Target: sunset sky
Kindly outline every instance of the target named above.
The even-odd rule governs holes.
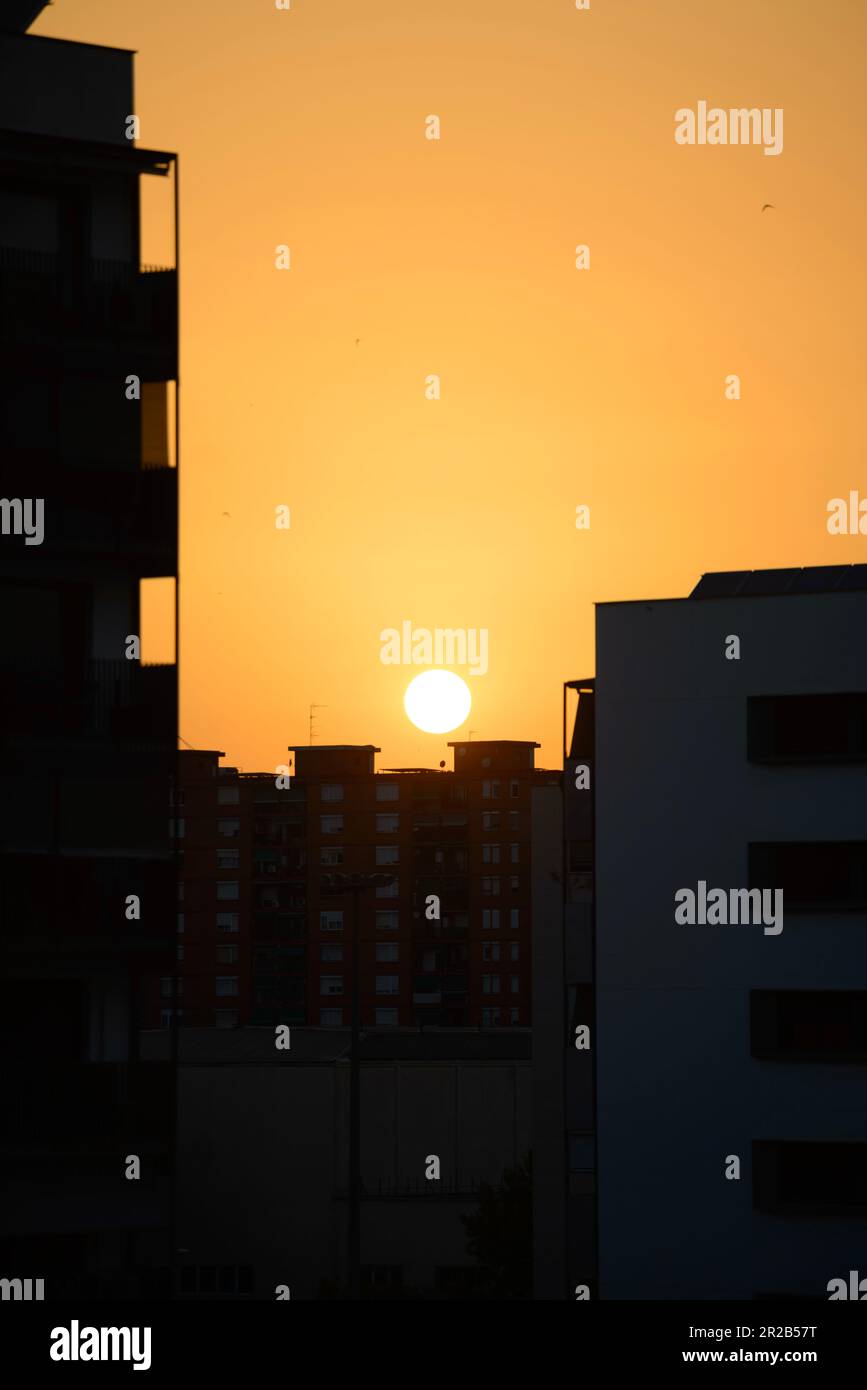
[[[307,734],[309,704],[317,702],[317,742],[378,744],[380,766],[436,766],[454,737],[538,739],[540,765],[560,765],[561,682],[594,673],[594,601],[686,595],[704,570],[864,562],[867,538],[827,534],[827,501],[866,486],[864,357],[867,328],[864,73],[867,7],[862,0],[739,0],[719,6],[691,0],[594,0],[584,13],[570,0],[298,0],[285,13],[268,0],[55,1],[32,32],[135,49],[140,145],[179,151],[181,206],[181,733],[189,745],[222,749],[246,771],[274,768]],[[417,626],[489,630],[488,674],[468,678],[474,709],[460,733],[425,736],[408,724],[401,700],[417,668],[380,663],[380,632],[409,620]],[[784,150],[677,145],[674,112],[702,101],[723,107],[784,108]],[[157,220],[145,226],[144,260],[166,263]],[[425,377],[440,374],[442,399],[425,400]],[[725,376],[740,374],[742,399],[725,399]],[[274,529],[276,505],[291,507],[291,530]],[[576,244],[590,245],[591,269],[575,270]],[[575,530],[576,505],[590,505],[590,531]],[[275,270],[275,247],[291,247],[291,270]],[[441,140],[425,139],[425,117],[440,117]]]

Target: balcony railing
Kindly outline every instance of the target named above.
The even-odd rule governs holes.
[[[39,341],[44,338],[148,338],[174,344],[177,328],[177,277],[175,269],[96,259],[73,269],[59,255],[12,247],[0,247],[0,334],[7,343]]]
[[[5,681],[4,716],[7,732],[21,735],[44,734],[47,728],[60,737],[94,737],[126,740],[167,741],[174,747],[176,723],[175,713],[177,668],[173,665],[145,665],[124,660],[94,660],[85,664],[77,674],[66,670],[63,680],[52,686],[43,678],[17,671]]]

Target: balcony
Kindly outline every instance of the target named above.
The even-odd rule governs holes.
[[[150,666],[131,661],[94,660],[83,664],[78,673],[66,669],[63,680],[51,687],[42,676],[20,671],[9,677],[5,692],[5,720],[7,732],[23,736],[41,736],[47,728],[60,737],[164,742],[174,749],[176,722],[176,699],[177,667],[172,664]]]
[[[159,376],[173,380],[177,375],[177,277],[176,270],[107,260],[91,260],[75,271],[58,255],[18,248],[0,247],[0,341],[7,345],[108,343],[122,349],[132,344],[150,346],[171,367]]]

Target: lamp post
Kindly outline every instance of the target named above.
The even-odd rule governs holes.
[[[360,1299],[360,1211],[361,1207],[360,1076],[360,896],[369,887],[387,886],[394,882],[394,875],[370,873],[324,875],[320,886],[324,893],[344,894],[351,893],[353,898],[352,935],[349,1149],[348,1220],[348,1278],[350,1299]]]

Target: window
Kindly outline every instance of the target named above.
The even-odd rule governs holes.
[[[398,1009],[394,1008],[377,1008],[375,1011],[375,1021],[377,1026],[398,1026]]]
[[[519,1008],[514,1007],[510,1009],[510,1024],[519,1024]]]
[[[185,932],[185,913],[177,913],[177,933],[181,934]]]
[[[853,693],[749,697],[747,701],[747,758],[754,762],[802,762],[867,761],[867,692]]]
[[[180,943],[176,945],[176,959],[181,962],[184,961],[184,943]]]
[[[399,882],[396,877],[390,884],[378,886],[375,891],[376,898],[387,898],[399,896]]]
[[[321,834],[327,834],[342,833],[344,828],[344,818],[342,814],[332,814],[330,815],[321,815],[320,820]]]
[[[327,866],[341,865],[344,861],[344,846],[323,846],[320,850],[320,865]]]
[[[844,1062],[864,1062],[867,1058],[867,991],[825,990],[753,990],[750,994],[751,1053],[753,1057],[779,1061]]]
[[[343,946],[339,944],[320,945],[320,961],[324,963],[329,962],[334,963],[343,961]]]
[[[338,1026],[342,1026],[342,1009],[338,1008],[325,1008],[320,1010],[319,1019],[320,1027]]]
[[[376,992],[379,996],[383,994],[390,995],[399,994],[399,977],[396,975],[378,975],[376,978]]]
[[[519,892],[520,884],[520,880],[518,876],[510,876],[510,890],[513,894]]]
[[[510,929],[516,929],[519,927],[519,908],[512,908],[510,911]]]
[[[320,797],[322,801],[331,802],[341,802],[344,798],[344,788],[342,784],[322,784],[320,791]]]
[[[324,911],[320,911],[320,931],[333,931],[340,932],[343,928],[343,910],[328,910]]]
[[[499,909],[484,909],[482,915],[482,922],[483,930],[499,930],[500,924],[500,914]]]
[[[500,795],[500,783],[498,780],[488,781],[483,781],[483,799],[499,799]]]
[[[227,880],[223,881],[218,881],[216,887],[216,895],[218,900],[227,901],[237,900],[239,897],[239,881],[234,881]]]
[[[169,823],[169,834],[170,838],[185,838],[185,819],[170,818]]]
[[[240,820],[236,819],[221,819],[217,819],[217,832],[219,836],[227,838],[238,838],[240,834]]]
[[[500,878],[496,877],[482,877],[482,893],[486,895],[499,895],[500,891]]]
[[[510,960],[514,962],[519,961],[519,943],[515,942],[510,942]]]
[[[397,944],[387,943],[378,943],[375,947],[375,958],[377,962],[397,962],[399,957],[399,948]]]
[[[520,793],[520,783],[518,779],[510,779],[510,798],[517,799]]]
[[[378,834],[385,833],[397,833],[399,829],[399,813],[378,813],[376,816],[376,831]]]
[[[234,1028],[238,1026],[239,1022],[239,1014],[238,1010],[217,1009],[215,1012],[215,1026],[218,1028]]]
[[[239,851],[235,850],[216,850],[217,870],[231,870],[239,868]]]
[[[483,974],[482,978],[483,994],[496,994],[500,992],[500,975]]]
[[[398,927],[399,915],[397,911],[376,910],[376,925],[377,929],[386,930],[397,930]]]
[[[402,1267],[398,1265],[362,1265],[360,1270],[362,1286],[366,1288],[374,1286],[379,1287],[392,1287],[399,1288],[403,1286],[403,1276]]]
[[[510,975],[510,992],[514,994],[520,992],[520,984],[518,975]]]
[[[488,864],[500,864],[500,845],[496,843],[492,844],[483,844],[483,863]]]
[[[171,998],[173,994],[173,986],[176,981],[177,987],[177,995],[180,997],[183,993],[183,979],[178,977],[162,977],[160,981],[160,993],[162,998]]]
[[[185,886],[183,881],[179,881],[177,886],[178,888],[177,896],[179,902],[184,900],[184,888]]]
[[[239,991],[239,982],[237,976],[217,976],[215,979],[215,992],[218,997],[234,997],[238,995]]]
[[[494,943],[486,942],[482,944],[482,960],[487,962],[494,961],[499,961],[500,957],[500,945],[496,942]]]
[[[170,806],[179,807],[184,807],[184,789],[171,788],[169,794],[169,802]]]
[[[343,992],[343,977],[340,975],[320,975],[320,995],[341,995]]]
[[[482,818],[483,830],[498,829],[500,824],[500,812],[483,812]]]
[[[510,863],[515,864],[519,863],[519,843],[512,843],[510,846]]]
[[[514,832],[519,829],[519,813],[516,809],[509,812],[509,829]]]
[[[499,1026],[500,1022],[500,1008],[486,1008],[482,1010],[482,1026],[486,1027],[495,1026]]]
[[[217,931],[237,932],[239,929],[239,914],[230,912],[217,912]]]
[[[795,1216],[860,1217],[867,1215],[867,1143],[857,1142],[752,1141],[753,1206],[757,1210]]]
[[[217,803],[221,805],[238,804],[240,799],[238,786],[222,786],[217,788]]]
[[[381,866],[396,865],[399,861],[399,847],[396,845],[377,845],[375,853],[375,861],[377,866]]]
[[[253,1266],[245,1265],[185,1265],[179,1269],[180,1294],[252,1294],[254,1290]]]
[[[376,784],[376,799],[381,802],[390,801],[397,801],[399,797],[399,788],[397,783],[380,781],[378,778]]]
[[[863,912],[867,907],[867,841],[775,842],[750,843],[749,848],[749,887],[783,890],[783,914],[793,911],[824,912],[828,911]]]
[[[182,1009],[163,1009],[161,1012],[161,1028],[171,1028],[173,1017],[177,1020],[178,1025],[180,1026],[184,1017],[185,1011]]]
[[[218,964],[237,964],[239,959],[239,947],[235,945],[217,945],[216,950],[216,960]]]

